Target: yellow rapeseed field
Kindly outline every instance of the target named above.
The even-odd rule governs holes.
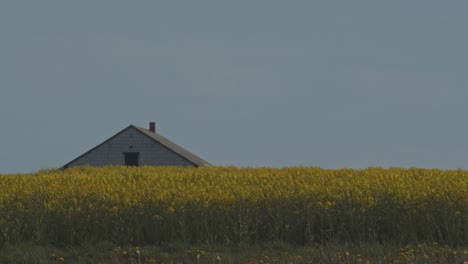
[[[463,170],[380,168],[331,170],[318,168],[246,168],[224,167],[189,168],[167,167],[107,167],[101,168],[79,167],[63,170],[46,170],[31,174],[9,175],[0,175],[0,243],[33,242],[60,244],[70,244],[101,241],[112,241],[121,243],[160,244],[175,242],[236,244],[280,240],[296,244],[302,244],[328,241],[417,243],[423,240],[455,245],[468,245],[468,172]]]

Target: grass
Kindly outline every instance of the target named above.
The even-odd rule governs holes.
[[[334,244],[305,246],[297,247],[280,242],[274,242],[251,246],[230,246],[202,245],[198,246],[178,244],[171,244],[160,247],[150,246],[121,246],[111,243],[103,242],[96,245],[84,245],[73,247],[65,247],[61,248],[28,244],[6,245],[0,249],[0,263],[28,263],[68,263],[73,264],[84,263],[121,264],[132,263],[136,264],[159,263],[247,263],[290,263],[294,264],[305,263],[409,263],[415,264],[424,263],[430,264],[439,263],[465,263],[468,259],[468,248],[453,248],[437,244],[422,244],[402,246],[387,244]]]

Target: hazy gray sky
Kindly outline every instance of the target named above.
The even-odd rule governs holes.
[[[43,168],[59,167],[131,124],[147,127],[149,121],[156,121],[160,133],[215,165],[258,166],[317,166],[331,168],[380,166],[468,168],[468,33],[468,1],[408,0],[376,1],[135,1],[102,0],[44,1],[1,1],[0,7],[0,173],[27,172]]]

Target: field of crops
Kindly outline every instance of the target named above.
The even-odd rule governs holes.
[[[81,167],[64,170],[51,170],[19,175],[0,175],[0,243],[16,244],[26,242],[64,245],[110,241],[117,243],[162,245],[175,242],[233,245],[261,243],[267,241],[282,241],[297,245],[326,242],[356,242],[363,243],[384,242],[407,243],[435,242],[456,246],[468,246],[468,171],[456,170],[382,168],[329,170],[317,168],[239,168],[229,167],[207,168],[108,167],[102,168]]]

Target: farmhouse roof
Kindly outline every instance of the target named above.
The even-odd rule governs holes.
[[[158,142],[179,155],[193,163],[197,166],[212,166],[209,163],[192,153],[157,133],[158,132],[153,132],[147,129],[132,125],[129,127],[133,127],[145,135]]]
[[[154,124],[149,124],[151,125],[150,130],[140,127],[133,125],[127,127],[108,139],[76,158],[71,161],[62,167],[67,168],[76,161],[98,148],[125,131],[131,128],[133,128],[145,136],[159,143],[166,148],[177,154],[188,161],[196,166],[211,166],[211,164],[192,153],[173,142],[159,134],[155,130]]]

